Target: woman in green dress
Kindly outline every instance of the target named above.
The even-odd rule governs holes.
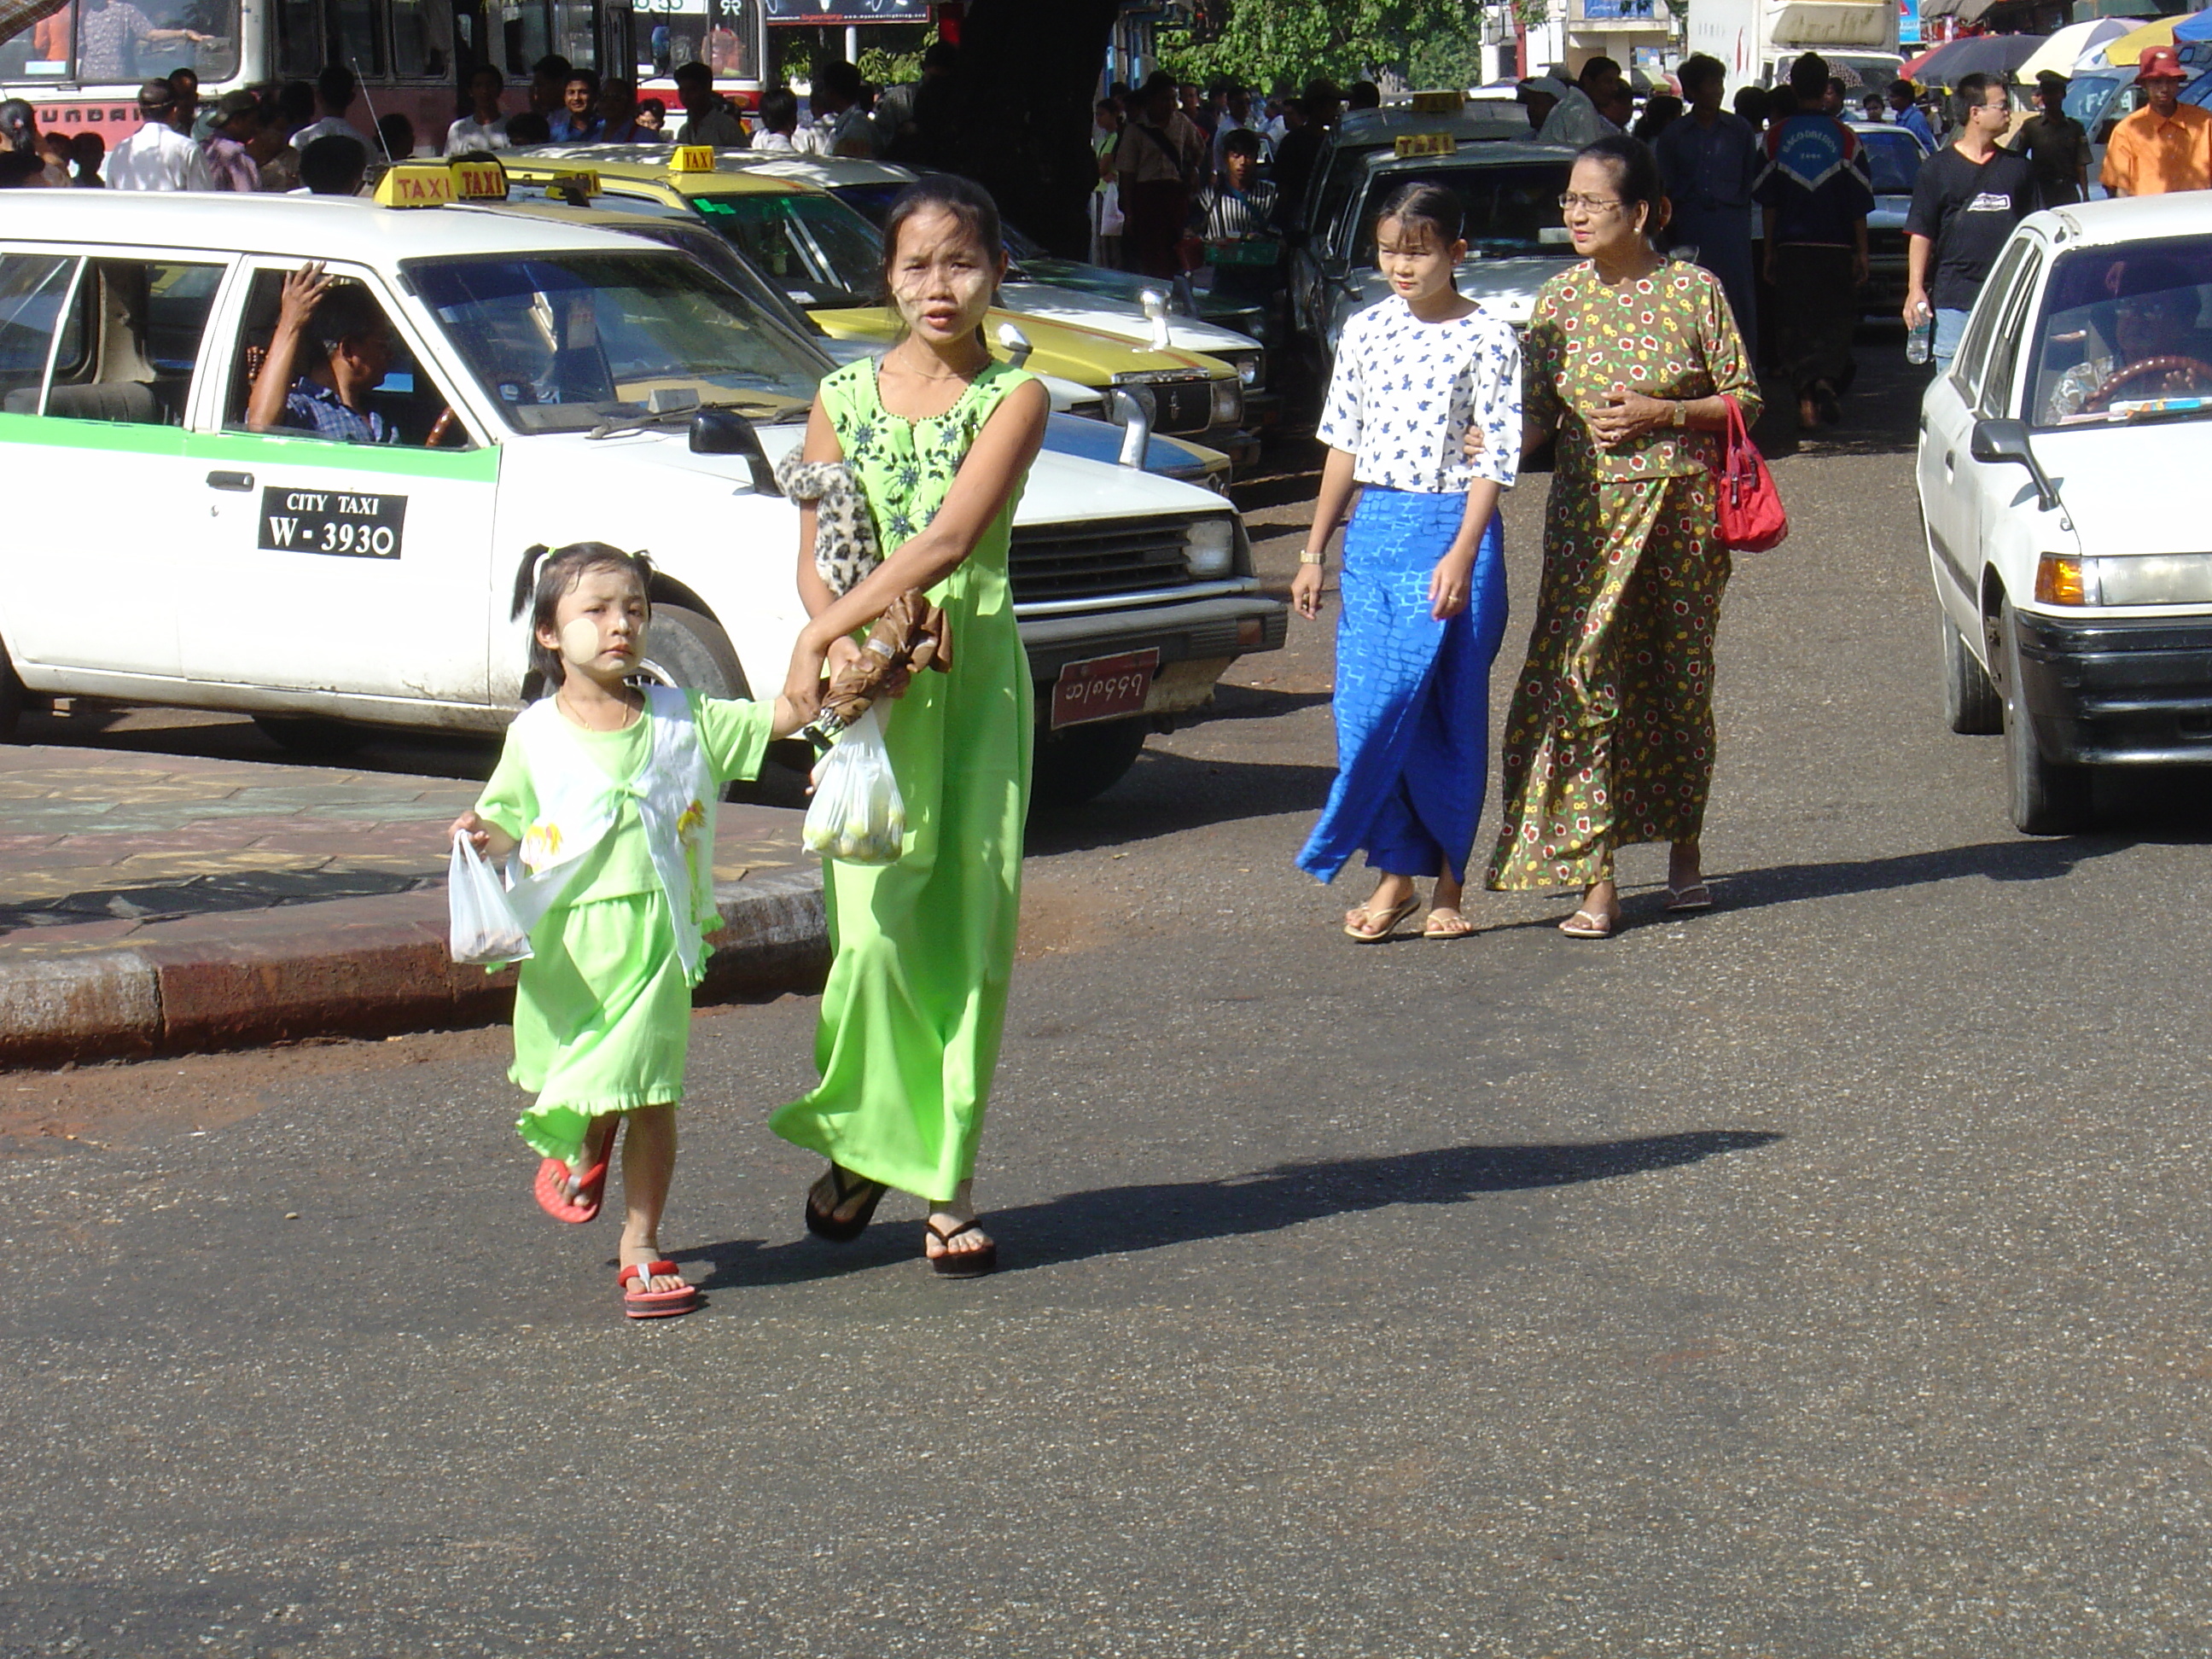
[[[895,202],[885,225],[885,282],[907,332],[883,358],[851,363],[823,380],[802,453],[807,462],[844,462],[866,499],[884,562],[840,598],[814,568],[814,509],[802,508],[799,586],[811,616],[792,666],[792,684],[815,683],[831,642],[871,624],[902,592],[921,587],[945,611],[949,672],[921,674],[887,715],[884,738],[907,810],[908,836],[899,860],[878,866],[828,861],[826,885],[833,958],[816,1044],[820,1085],[771,1118],[777,1133],[831,1160],[806,1199],[807,1227],[835,1241],[858,1237],[887,1188],[915,1193],[931,1205],[923,1249],[939,1273],[965,1278],[993,1270],[996,1246],[977,1224],[971,1188],[976,1147],[1000,1045],[1016,940],[1023,832],[1030,789],[1033,692],[1010,600],[1007,561],[1012,517],[1049,413],[1041,382],[990,357],[981,325],[1006,266],[998,216],[989,197],[967,180],[943,174],[909,185]]]
[[[1731,397],[1748,426],[1760,412],[1758,388],[1721,286],[1698,265],[1661,260],[1650,243],[1664,214],[1658,169],[1648,149],[1626,136],[1608,136],[1579,152],[1562,205],[1580,264],[1551,278],[1540,292],[1523,345],[1528,447],[1558,430],[1558,457],[1545,518],[1543,575],[1528,659],[1513,700],[1502,748],[1504,818],[1486,878],[1492,890],[1580,887],[1582,904],[1560,927],[1571,938],[1608,938],[1620,921],[1613,854],[1625,844],[1671,842],[1666,908],[1678,912],[1711,908],[1698,844],[1713,764],[1712,644],[1730,556],[1717,538],[1711,469],[1719,463]]]

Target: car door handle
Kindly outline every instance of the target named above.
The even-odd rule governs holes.
[[[251,491],[254,486],[254,476],[249,472],[212,471],[206,475],[206,484],[212,489],[236,491]]]
[[[1954,471],[1955,451],[1947,451],[1943,459],[1943,465],[1948,477]]]

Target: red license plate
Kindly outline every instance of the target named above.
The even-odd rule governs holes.
[[[1137,714],[1143,710],[1161,657],[1157,648],[1065,665],[1054,688],[1049,726],[1053,729]]]

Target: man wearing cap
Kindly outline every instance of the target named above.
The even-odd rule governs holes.
[[[165,77],[146,79],[137,94],[143,125],[115,148],[107,159],[106,175],[109,189],[151,191],[207,191],[216,188],[203,148],[184,133],[172,85]]]
[[[215,104],[215,124],[203,143],[215,189],[255,193],[261,189],[260,172],[247,147],[259,133],[259,100],[252,92],[239,89],[223,94]]]
[[[2069,84],[2066,77],[2053,71],[2043,71],[2037,76],[2039,112],[2028,118],[2014,137],[2011,149],[2027,158],[2037,185],[2039,207],[2050,208],[2071,204],[2086,199],[2089,141],[2084,126],[2064,113],[2063,102]]]
[[[2111,136],[2100,176],[2106,190],[2113,196],[2136,196],[2212,188],[2212,112],[2179,101],[2179,91],[2188,77],[2174,47],[2169,46],[2149,48],[2142,55],[2137,78],[2148,102],[2122,122]]]

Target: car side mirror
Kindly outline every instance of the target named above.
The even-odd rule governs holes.
[[[998,344],[1008,353],[1012,366],[1018,369],[1024,368],[1034,349],[1032,343],[1018,326],[1010,321],[1001,323],[995,332]]]
[[[2057,493],[2033,453],[2027,423],[2011,417],[1978,420],[1971,431],[1969,448],[1973,460],[1986,464],[2012,463],[2026,467],[2035,484],[2040,506],[2047,510],[2058,505]]]
[[[694,453],[742,456],[747,459],[754,491],[763,495],[781,495],[781,490],[750,421],[738,412],[726,409],[704,409],[694,416],[689,428],[689,448]]]

